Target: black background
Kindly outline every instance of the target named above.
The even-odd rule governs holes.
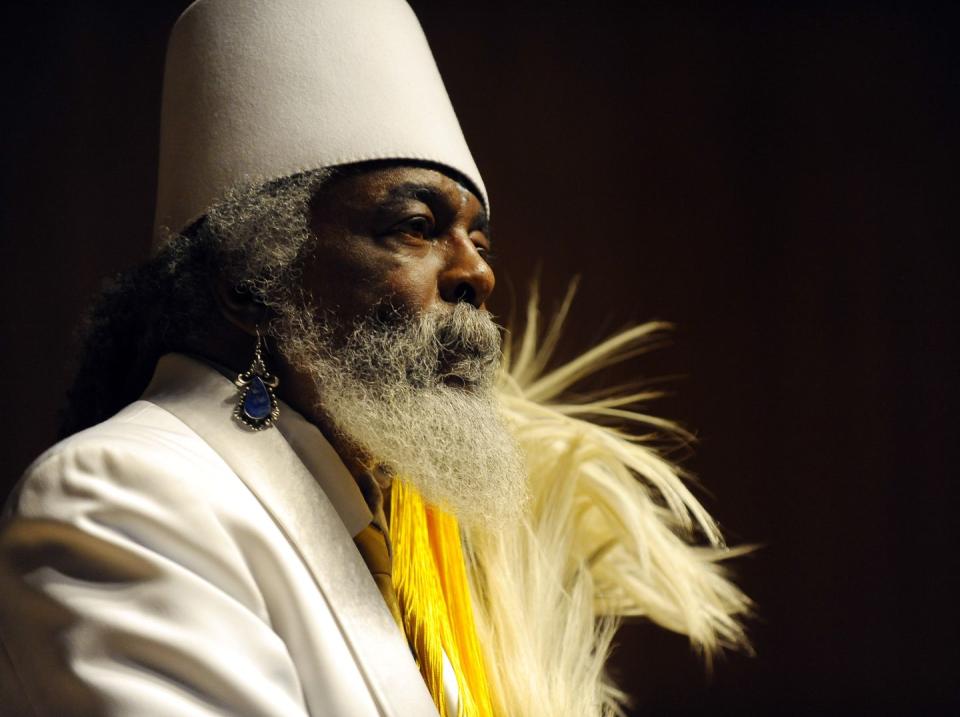
[[[584,277],[561,354],[567,357],[618,327],[656,317],[677,323],[670,346],[615,374],[670,378],[668,395],[651,409],[696,429],[701,444],[685,464],[703,479],[703,498],[734,542],[761,542],[766,547],[736,565],[741,582],[759,605],[751,630],[758,656],[729,655],[708,676],[683,639],[638,623],[623,628],[613,669],[636,700],[636,714],[941,714],[958,709],[956,453],[957,286],[952,248],[957,239],[958,16],[951,8],[922,3],[727,3],[724,11],[679,3],[449,2],[414,1],[491,196],[500,283],[494,309],[504,315],[520,302],[539,262],[546,306],[553,306],[574,273]],[[71,338],[79,314],[104,278],[137,262],[147,251],[152,222],[162,58],[166,34],[186,2],[9,2],[3,11],[2,340],[3,482],[9,488],[33,456],[50,444],[75,348]]]

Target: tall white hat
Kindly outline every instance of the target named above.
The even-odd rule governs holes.
[[[178,232],[201,216],[234,185],[264,181],[313,169],[379,159],[430,161],[457,171],[473,184],[483,203],[488,204],[485,187],[468,148],[419,22],[405,0],[197,0],[177,19],[168,44],[163,93],[156,228],[159,240],[162,226]]]

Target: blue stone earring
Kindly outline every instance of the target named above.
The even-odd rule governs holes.
[[[255,352],[251,364],[247,370],[239,374],[235,382],[240,392],[239,398],[233,414],[238,421],[255,430],[261,430],[271,427],[279,416],[279,406],[275,391],[279,384],[279,379],[268,372],[264,363],[262,355],[264,341],[257,326]]]

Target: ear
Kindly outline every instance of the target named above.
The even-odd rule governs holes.
[[[268,316],[269,310],[251,291],[241,288],[230,282],[219,274],[213,279],[211,288],[217,305],[221,313],[228,322],[250,336],[255,336],[257,327],[264,324]]]

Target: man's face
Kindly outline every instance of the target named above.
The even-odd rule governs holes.
[[[311,205],[311,227],[317,246],[303,266],[304,303],[274,306],[278,313],[273,332],[279,348],[312,403],[309,413],[349,452],[366,462],[386,466],[413,483],[430,503],[444,507],[466,522],[497,521],[517,513],[525,497],[522,458],[500,411],[494,388],[500,356],[500,332],[483,305],[494,285],[493,274],[484,256],[490,251],[485,212],[475,196],[442,173],[424,168],[394,167],[343,175],[323,186]],[[291,380],[281,381],[290,390]]]
[[[482,309],[495,284],[494,274],[487,260],[491,246],[485,209],[474,194],[449,177],[432,169],[400,166],[371,169],[336,177],[323,188],[311,203],[311,228],[316,237],[316,249],[306,260],[303,272],[304,288],[311,293],[317,306],[346,322],[367,315],[375,305],[415,316],[438,305],[465,302]]]

